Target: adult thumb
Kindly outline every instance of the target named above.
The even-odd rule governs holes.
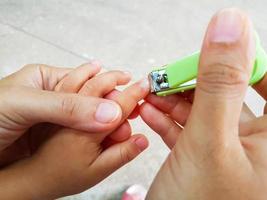
[[[113,101],[94,97],[86,97],[76,94],[54,92],[39,90],[26,87],[5,88],[1,87],[1,98],[0,103],[1,113],[0,113],[2,121],[5,121],[5,125],[1,126],[1,132],[7,132],[14,131],[9,134],[2,134],[8,137],[11,136],[15,139],[25,132],[28,128],[37,123],[44,122],[48,122],[80,130],[94,133],[112,130],[120,123],[121,117],[121,109],[119,105]]]
[[[200,56],[199,67],[195,97],[191,115],[189,121],[190,125],[196,127],[192,134],[198,134],[198,137],[218,140],[227,138],[230,134],[238,136],[238,123],[242,107],[244,96],[247,88],[255,57],[255,48],[254,35],[251,21],[245,13],[235,8],[220,10],[210,21],[204,40]],[[194,126],[196,123],[198,127]]]

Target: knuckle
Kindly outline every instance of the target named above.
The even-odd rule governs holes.
[[[68,97],[64,97],[61,102],[61,109],[62,113],[66,114],[67,116],[72,117],[76,115],[78,109],[78,105],[79,105],[75,99],[71,96],[66,96]]]
[[[90,81],[91,82],[87,82],[83,87],[83,90],[86,91],[86,92],[92,94],[90,93],[96,92],[94,91],[98,88],[96,86],[99,84],[94,84],[94,82]]]
[[[198,87],[207,92],[216,94],[217,93],[227,93],[227,91],[231,91],[232,94],[239,94],[242,89],[247,86],[249,78],[248,74],[246,71],[239,68],[227,64],[221,63],[217,63],[216,65],[208,66],[207,65],[207,70],[199,73],[198,78]],[[232,92],[235,91],[234,93]]]
[[[31,71],[42,71],[40,72],[45,71],[49,71],[50,73],[51,68],[46,65],[42,64],[34,63],[30,64],[26,64],[28,65],[23,66],[22,70]]]
[[[63,80],[63,81],[56,85],[55,90],[63,92],[72,92],[73,90],[74,85],[70,82],[67,80]]]
[[[43,66],[40,64],[28,64],[24,66],[23,66],[22,70],[29,71],[35,71],[39,70],[40,66]]]
[[[123,165],[131,161],[134,157],[132,152],[130,148],[125,146],[123,147],[121,147],[120,150],[120,158],[122,165]]]
[[[47,90],[46,89],[46,83],[49,83],[49,81],[45,80],[44,77],[45,77],[42,65],[40,64],[27,64],[29,65],[25,65],[22,69],[22,71],[28,74],[32,74],[34,86],[35,87],[43,89]],[[48,75],[47,77],[49,77]]]

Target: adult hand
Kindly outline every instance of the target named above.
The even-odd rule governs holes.
[[[168,116],[152,107],[147,103],[142,106],[140,112],[145,121],[149,121],[145,112],[153,113],[164,126],[157,127],[165,141],[173,149],[159,172],[150,189],[147,199],[255,199],[265,199],[266,195],[267,175],[266,143],[267,141],[266,116],[247,121],[240,122],[240,116],[244,97],[248,84],[255,56],[255,49],[253,29],[250,21],[244,13],[236,9],[225,9],[216,14],[210,22],[203,44],[200,58],[198,78],[194,101],[188,118],[178,117],[179,106]],[[259,92],[266,97],[266,88],[263,87],[266,77],[256,87]],[[184,130],[173,121],[185,123]],[[150,123],[155,129],[155,124]],[[176,141],[172,144],[168,141]]]
[[[101,98],[93,97],[87,97],[76,94],[70,94],[54,92],[54,90],[59,81],[69,73],[71,69],[51,67],[44,65],[28,65],[19,71],[5,78],[0,81],[0,152],[9,146],[20,137],[24,134],[27,134],[27,130],[34,125],[43,122],[48,122],[85,131],[93,131],[103,132],[117,126],[120,121],[122,113],[119,105],[112,101]],[[86,80],[98,73],[100,69],[99,63],[90,63],[90,67],[80,66],[84,71],[84,76],[78,78]],[[73,79],[76,79],[74,74]]]
[[[78,93],[78,95],[102,98],[103,97],[109,98],[118,103],[122,110],[122,117],[117,127],[104,132],[85,132],[53,125],[54,124],[46,124],[35,126],[31,128],[30,141],[30,146],[34,153],[26,159],[17,162],[0,171],[0,180],[5,180],[5,182],[0,182],[1,187],[0,192],[3,197],[10,199],[17,198],[19,195],[21,199],[52,199],[80,192],[91,187],[134,158],[146,148],[148,143],[145,137],[139,134],[131,136],[131,129],[127,119],[132,113],[136,107],[139,100],[143,99],[147,94],[149,90],[149,85],[147,80],[132,85],[121,92],[114,90],[117,85],[129,83],[130,78],[129,73],[125,73],[120,71],[112,71],[104,73],[86,80],[79,78],[86,74],[83,66],[72,71],[66,76],[56,85],[55,90],[59,92],[65,92]],[[16,193],[11,192],[12,188],[16,188]],[[17,179],[18,176],[22,178]]]

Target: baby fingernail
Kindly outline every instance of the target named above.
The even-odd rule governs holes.
[[[219,12],[215,18],[215,22],[213,26],[209,30],[209,37],[208,37],[211,42],[217,42],[215,43],[225,42],[229,43],[238,41],[243,32],[244,26],[242,13],[236,9],[231,8],[233,9],[225,9]]]
[[[146,90],[150,88],[150,84],[148,78],[143,78],[143,79],[139,81],[139,84],[141,88],[146,89]]]
[[[141,185],[136,184],[134,185],[133,185],[126,190],[123,194],[121,200],[145,200],[146,194],[147,194],[147,190]]]
[[[137,145],[140,151],[142,151],[146,149],[148,145],[148,143],[146,139],[141,137],[134,140],[134,141],[136,145]]]
[[[97,108],[95,115],[95,118],[98,122],[103,123],[109,123],[114,121],[119,117],[120,113],[120,107],[114,103],[100,103]]]

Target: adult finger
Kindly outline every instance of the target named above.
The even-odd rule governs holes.
[[[178,138],[179,134],[182,130],[182,128],[177,124],[174,121],[159,110],[150,104],[148,103],[143,103],[140,108],[140,115],[146,124],[153,130],[158,134],[159,134],[162,139],[167,146],[171,149],[172,149],[176,142]]]
[[[6,85],[25,86],[30,87],[38,89],[53,91],[55,87],[59,82],[62,79],[73,69],[69,68],[55,67],[51,66],[42,64],[29,64],[24,67],[18,71],[8,76],[1,80],[1,85]]]
[[[250,109],[247,105],[246,103],[243,103],[242,111],[240,117],[240,123],[247,122],[255,119],[256,117],[255,115]]]
[[[129,121],[130,120],[136,119],[139,115],[140,113],[139,109],[140,111],[140,106],[138,103],[132,112],[128,117]]]
[[[164,97],[160,97],[152,94],[149,94],[145,99],[146,102],[148,102],[163,112],[169,115],[170,115],[171,118],[181,125],[184,126],[186,122],[191,110],[192,104],[184,99],[185,98],[181,96],[176,94]]]
[[[188,119],[186,128],[190,129],[189,133],[194,137],[198,137],[198,141],[208,141],[212,138],[216,141],[221,141],[233,136],[238,136],[238,124],[243,103],[244,96],[247,88],[255,56],[255,48],[252,25],[246,14],[239,10],[235,9],[224,9],[216,14],[212,19],[208,27],[203,44],[200,57],[196,91],[193,105],[191,115]]]
[[[255,118],[251,120],[241,124],[240,129],[241,135],[245,136],[250,135],[261,133],[263,133],[267,131],[267,116],[265,115],[258,118]]]
[[[121,119],[121,107],[113,101],[101,98],[81,96],[77,94],[59,93],[28,88],[25,87],[21,88],[17,87],[15,88],[6,88],[6,90],[1,89],[1,96],[0,107],[7,117],[7,119],[16,122],[17,128],[27,128],[36,123],[43,122],[49,122],[73,128],[90,132],[103,132],[115,128],[119,123]]]
[[[146,102],[147,102],[151,104],[161,111],[169,115],[174,120],[181,125],[184,126],[189,115],[191,110],[192,104],[190,103],[186,100],[180,95],[172,95],[164,97],[160,97],[152,94],[150,94],[145,98]],[[244,122],[249,121],[255,118],[255,115],[244,102],[240,118],[240,122]]]
[[[194,99],[195,89],[191,89],[193,90],[190,90],[183,92],[177,95],[184,97],[188,102],[190,102],[192,104]]]

